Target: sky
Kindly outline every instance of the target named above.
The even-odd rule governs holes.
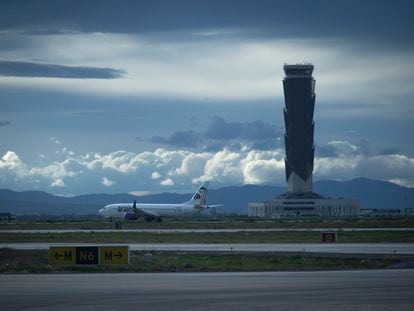
[[[18,191],[37,190],[68,196],[89,193],[132,193],[136,195],[161,192],[191,192],[202,180],[210,179],[213,188],[248,184],[285,186],[284,158],[283,89],[283,64],[288,63],[313,63],[316,83],[314,179],[348,180],[363,176],[414,188],[414,146],[412,136],[414,132],[414,25],[412,1],[349,1],[321,0],[309,1],[221,0],[174,1],[162,0],[140,1],[39,1],[1,0],[0,5],[0,187]]]

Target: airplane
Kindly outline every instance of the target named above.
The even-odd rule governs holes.
[[[210,182],[205,180],[191,198],[190,200],[179,204],[149,204],[137,203],[136,200],[132,203],[122,203],[110,204],[99,210],[99,214],[111,221],[114,220],[136,220],[142,217],[147,221],[153,221],[151,220],[161,221],[163,217],[177,217],[185,215],[189,215],[199,213],[209,208],[221,206],[223,204],[206,206],[207,200],[207,190]]]

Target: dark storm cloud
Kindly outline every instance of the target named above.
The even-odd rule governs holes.
[[[149,139],[150,142],[160,144],[183,148],[190,148],[197,147],[200,143],[200,134],[191,130],[187,130],[189,131],[179,131],[175,132],[170,136],[166,138],[161,136],[155,136]]]
[[[245,122],[227,122],[221,117],[213,116],[205,132],[196,132],[192,130],[175,132],[168,137],[154,136],[148,140],[153,143],[166,145],[174,147],[185,147],[190,148],[201,147],[206,151],[216,151],[221,150],[225,147],[231,149],[240,149],[243,143],[251,146],[256,149],[263,150],[270,150],[278,147],[278,139],[282,133],[277,131],[276,126],[261,121]]]
[[[222,118],[215,116],[209,124],[207,130],[205,134],[206,138],[220,140],[235,139],[239,139],[244,140],[253,141],[270,138],[273,139],[277,138],[278,132],[275,126],[261,121],[247,122],[227,122]]]
[[[11,124],[10,123],[9,121],[8,121],[0,121],[0,127],[6,126]]]
[[[135,33],[145,32],[195,29],[241,28],[257,29],[260,34],[281,37],[361,37],[367,39],[391,40],[411,44],[413,40],[407,40],[413,34],[414,22],[412,16],[414,1],[402,0],[397,2],[369,0],[364,1],[354,0],[343,1],[321,0],[310,1],[296,0],[285,1],[267,0],[226,0],[201,0],[197,1],[185,0],[172,1],[168,0],[145,0],[135,1],[131,0],[117,1],[99,0],[83,1],[79,0],[67,1],[46,0],[40,1],[6,0],[0,2],[0,28],[47,33],[58,33],[62,31]]]
[[[46,64],[26,62],[0,61],[0,75],[3,76],[26,77],[45,77],[66,78],[89,79],[114,79],[121,78],[124,73],[124,71],[118,69],[108,68],[87,67],[77,66],[68,66],[52,64]]]
[[[385,148],[381,149],[379,154],[382,155],[390,155],[401,154],[401,152],[398,148],[388,147],[389,148]]]

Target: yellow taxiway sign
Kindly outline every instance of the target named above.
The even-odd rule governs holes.
[[[74,247],[50,247],[49,254],[49,263],[53,265],[72,265],[76,264],[76,248]]]
[[[77,246],[71,247],[51,246],[49,250],[49,263],[52,265],[93,265],[102,264],[106,265],[117,264],[126,265],[130,263],[130,257],[129,246],[123,246],[116,245],[112,246]]]
[[[100,264],[129,264],[129,246],[101,246],[100,249]]]

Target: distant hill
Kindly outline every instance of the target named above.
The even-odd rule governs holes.
[[[19,215],[26,214],[51,214],[55,215],[68,214],[96,214],[99,209],[108,204],[119,202],[132,202],[136,199],[140,203],[178,203],[186,201],[190,198],[191,194],[164,193],[141,196],[137,197],[129,194],[91,194],[72,197],[64,197],[54,196],[45,192],[37,191],[29,191],[17,192],[5,189],[0,189],[0,212],[9,212]],[[359,199],[362,208],[400,208],[405,207],[405,201],[407,207],[414,207],[414,189],[399,186],[392,183],[362,178],[357,178],[346,182],[330,181],[319,181],[314,183],[314,191],[329,197],[346,197]],[[269,200],[286,191],[285,187],[248,185],[237,187],[227,187],[209,190],[208,199],[208,204],[224,204],[224,206],[216,209],[218,213],[227,213],[247,214],[247,202],[257,202]]]

